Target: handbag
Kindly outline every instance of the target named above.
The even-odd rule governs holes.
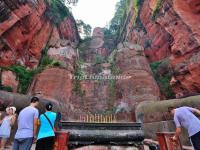
[[[48,121],[51,127],[54,132],[56,131],[51,122],[45,113],[43,114]]]

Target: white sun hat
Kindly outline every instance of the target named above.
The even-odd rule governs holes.
[[[13,110],[13,114],[15,114],[16,110],[16,107],[12,106],[13,107],[9,107]]]
[[[13,107],[8,107],[6,108],[6,112],[10,111],[8,110],[11,109],[13,110],[13,114],[15,114],[16,110],[16,107],[15,107],[11,106]]]

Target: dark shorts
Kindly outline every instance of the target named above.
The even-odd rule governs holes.
[[[11,150],[30,150],[33,142],[33,138],[23,138],[19,139],[15,139],[14,142],[13,149]]]
[[[44,138],[37,140],[36,147],[36,149],[34,150],[53,150],[54,142],[54,137],[47,137],[45,138]]]
[[[200,132],[197,133],[189,138],[191,138],[191,140],[192,144],[195,150],[200,150]]]

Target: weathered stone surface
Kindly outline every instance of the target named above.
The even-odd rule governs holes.
[[[171,115],[168,112],[168,107],[172,107],[170,106],[176,107],[187,106],[191,107],[200,108],[200,103],[199,99],[200,97],[198,96],[192,96],[190,97],[178,99],[176,99],[161,101],[156,102],[154,101],[146,101],[139,104],[136,109],[136,117],[137,121],[141,121],[145,123],[157,122],[162,121],[171,120],[173,119]]]
[[[137,51],[132,50],[128,50],[130,49],[123,51],[119,52],[116,56],[116,61],[118,66],[120,70],[126,72],[124,71],[139,70],[144,70],[150,73],[151,73],[151,69],[150,68],[147,60],[144,55],[141,55],[136,52]]]
[[[23,64],[32,67],[36,65],[37,65],[37,63],[35,64],[31,62],[30,63],[31,57],[38,58],[36,59],[40,58],[41,54],[40,53],[42,49],[45,45],[44,42],[47,42],[48,36],[51,32],[51,28],[49,22],[44,20],[40,20],[46,8],[44,1],[40,1],[40,4],[39,4],[35,7],[32,5],[25,4],[30,9],[24,9],[20,7],[19,10],[21,14],[22,17],[16,18],[19,20],[15,20],[17,19],[11,17],[11,19],[7,20],[4,21],[1,26],[3,27],[4,23],[7,28],[4,29],[4,33],[1,38],[3,39],[4,43],[4,47],[8,47],[6,48],[12,50],[14,56],[10,58],[12,63],[12,58],[14,58],[16,64],[17,61],[23,62]],[[18,13],[14,11],[13,13],[18,17]],[[11,20],[14,23],[10,24]],[[44,27],[43,30],[41,30],[42,26]],[[1,62],[3,62],[4,57]],[[43,35],[42,39],[41,35]],[[21,20],[21,22],[18,21]],[[0,52],[3,53],[5,52]],[[11,64],[6,64],[9,65]]]
[[[45,48],[50,38],[50,45],[55,47],[56,39],[61,39],[69,40],[72,42],[78,42],[79,38],[73,17],[65,18],[63,22],[61,22],[59,28],[54,26],[52,22],[48,18],[44,16],[46,9],[46,3],[44,0],[38,1],[25,1],[22,3],[17,0],[12,0],[12,2],[4,2],[4,5],[2,5],[8,13],[6,13],[3,17],[0,23],[0,44],[0,66],[7,66],[16,64],[20,64],[27,67],[32,68],[36,68],[40,60],[42,54],[42,50]]]
[[[104,63],[100,65],[104,68],[110,68],[111,66],[111,64],[109,63]]]
[[[103,39],[98,37],[94,37],[96,38],[93,38],[90,44],[89,48],[94,49],[96,49],[102,47],[104,43]]]
[[[133,7],[132,0],[130,6],[130,11],[127,16],[127,20],[126,21],[123,29],[122,30],[121,40],[125,40],[134,43],[138,43],[144,47],[146,56],[147,56],[150,62],[157,61],[170,56],[170,45],[172,41],[172,38],[170,34],[163,29],[160,25],[156,23],[151,19],[152,17],[152,11],[151,6],[150,4],[152,0],[146,0],[143,2],[141,2],[141,10],[139,14],[142,23],[139,27],[139,31],[138,28],[135,28],[134,21],[136,16],[135,15],[134,8],[131,7]],[[158,1],[154,2],[155,3]]]
[[[187,96],[199,93],[200,89],[200,87],[199,80],[194,76],[198,76],[199,72],[196,70],[199,70],[199,65],[197,65],[193,66],[193,64],[198,64],[199,62],[199,58],[198,60],[199,54],[200,46],[198,30],[196,25],[191,23],[191,22],[195,23],[195,21],[199,20],[198,15],[193,13],[191,9],[190,10],[188,6],[191,4],[192,1],[187,1],[187,5],[186,5],[177,0],[173,3],[173,4],[165,2],[162,7],[165,7],[171,4],[170,12],[172,13],[169,13],[165,12],[162,17],[158,17],[158,21],[172,36],[173,34],[174,41],[172,46],[171,49],[172,54],[170,58],[171,59],[171,63],[174,71],[174,77],[177,82],[173,84],[173,88],[176,94],[179,95]],[[177,17],[176,13],[180,15],[181,18]],[[191,65],[193,69],[189,69],[190,67]],[[188,17],[192,19],[187,19]]]
[[[177,97],[191,95],[196,94],[200,92],[200,88],[199,79],[197,79],[199,67],[199,65],[194,65],[199,63],[198,57],[200,48],[200,27],[199,29],[200,14],[199,16],[200,8],[199,6],[200,2],[197,0],[188,0],[183,2],[182,0],[174,0],[173,2],[169,0],[161,1],[161,5],[158,7],[158,0],[146,0],[141,3],[139,15],[141,23],[136,24],[136,26],[132,25],[134,24],[135,15],[132,3],[130,5],[130,10],[127,14],[126,22],[124,22],[124,27],[121,32],[122,33],[120,39],[141,44],[144,47],[146,56],[150,62],[154,62],[166,58],[170,58],[170,63],[172,67],[174,74],[174,78],[176,82],[172,84],[173,86],[173,91],[176,93]]]
[[[159,100],[160,94],[158,86],[155,81],[152,75],[152,73],[147,60],[144,55],[143,49],[141,46],[132,44],[130,43],[123,43],[128,47],[125,47],[118,51],[116,55],[116,64],[119,69],[121,73],[120,75],[125,77],[124,79],[120,79],[116,81],[117,86],[116,91],[117,89],[117,101],[120,102],[126,103],[130,108],[130,109],[129,113],[134,116],[134,109],[136,105],[143,101],[150,100]]]
[[[86,62],[81,67],[84,75],[90,78],[80,81],[80,89],[76,94],[71,97],[70,102],[74,107],[77,114],[82,115],[98,113],[104,113],[108,112],[116,115],[116,121],[125,122],[135,121],[135,117],[134,110],[137,104],[143,101],[148,100],[159,100],[160,93],[157,85],[152,75],[152,73],[147,60],[145,57],[143,47],[137,44],[129,43],[123,43],[124,47],[118,50],[115,57],[116,62],[112,61],[109,63],[99,62],[96,64],[90,63],[90,60],[86,58],[85,60]],[[116,65],[112,71],[116,71],[119,70],[119,75],[111,73],[111,68],[114,65],[110,63],[116,63]],[[98,55],[92,50],[87,53],[87,57],[91,56],[92,53],[94,57]],[[110,79],[103,78],[108,75],[118,79],[115,82]],[[80,93],[80,97],[76,96]],[[98,54],[99,57],[103,55]]]
[[[96,27],[95,29],[94,27],[93,34],[92,36],[95,37],[104,38],[104,33],[102,28],[98,27]]]
[[[2,71],[1,76],[1,83],[3,86],[7,86],[12,88],[13,92],[15,92],[16,94],[18,86],[19,82],[17,79],[16,74],[15,74],[11,71]]]
[[[97,51],[97,55],[102,55],[100,56],[106,57],[110,54],[109,53],[108,49],[104,47],[105,48],[98,48]]]
[[[71,16],[66,17],[62,22],[61,22],[59,26],[59,29],[61,36],[59,36],[65,39],[75,43],[76,44],[78,44],[79,40],[79,36],[77,30],[74,18]]]
[[[148,73],[144,71],[130,71],[123,74],[121,75],[128,76],[132,76],[128,79],[126,79],[117,81],[117,90],[120,95],[122,95],[122,99],[129,104],[134,105],[146,100],[159,100],[159,89],[153,77]]]
[[[82,91],[76,91],[75,94],[73,94],[70,100],[70,102],[73,106],[74,107],[72,112],[70,116],[72,120],[79,120],[80,118],[80,116],[85,116],[91,114],[103,114],[109,107],[108,102],[109,98],[108,89],[108,83],[107,85],[106,81],[99,81],[99,83],[94,81],[95,80],[84,80],[80,82],[81,90]]]
[[[9,106],[15,106],[17,108],[17,112],[18,114],[20,110],[29,105],[30,105],[30,100],[32,96],[33,95],[25,95],[14,93],[7,92],[3,91],[0,91],[0,111],[5,111],[5,108]],[[63,119],[67,120],[69,115],[68,112],[71,108],[70,109],[70,104],[59,102],[52,99],[47,99],[40,97],[41,96],[37,94],[33,96],[38,96],[40,99],[40,103],[38,107],[37,107],[42,114],[45,110],[45,107],[44,107],[47,102],[51,102],[53,105],[53,111],[57,112],[61,112]]]
[[[56,48],[60,47],[60,37],[58,28],[55,26],[54,25],[53,30],[51,35],[51,39],[50,37],[48,44],[50,47],[56,47]]]
[[[29,90],[29,94],[33,95],[34,94],[39,92],[40,93],[42,98],[46,98],[55,100],[59,102],[65,103],[67,104],[69,100],[72,93],[72,87],[73,89],[72,80],[72,76],[71,72],[64,69],[58,68],[50,68],[43,71],[43,72],[39,74],[35,77]]]
[[[155,8],[151,9],[149,3],[152,1],[150,0],[148,1],[144,1],[143,6],[141,9],[140,17],[145,28],[147,33],[141,36],[141,32],[143,31],[140,31],[140,37],[136,36],[142,41],[142,45],[143,45],[145,49],[145,53],[147,57],[151,62],[160,60],[162,59],[170,56],[170,47],[172,40],[172,36],[160,25],[156,23],[152,20],[152,12]],[[157,2],[156,0],[155,4]],[[133,35],[134,37],[134,34]]]
[[[181,18],[185,24],[189,26],[189,27],[192,31],[194,37],[200,44],[200,29],[198,25],[199,25],[200,17],[200,1],[198,0],[188,0],[184,2],[180,0],[175,0],[173,6],[173,7],[176,12]]]
[[[102,48],[101,49],[103,48],[104,40],[104,36],[103,29],[98,27],[94,29],[93,32],[92,39],[90,43],[89,48],[94,49]]]
[[[55,48],[51,48],[48,50],[48,54],[50,57],[51,58],[59,62],[61,65],[63,67],[69,71],[73,72],[74,70],[75,61],[77,56],[77,55],[74,49],[70,46],[66,46],[66,47]]]
[[[104,46],[103,32],[101,28],[96,28],[98,29],[95,29],[93,33],[94,33],[91,40],[87,42],[82,44],[83,45],[84,45],[80,51],[80,59],[84,59],[84,63],[81,63],[80,68],[79,68],[82,72],[83,76],[83,80],[79,81],[74,81],[74,86],[78,86],[76,90],[74,91],[72,96],[70,99],[70,103],[73,104],[75,113],[73,114],[75,120],[79,119],[80,115],[87,115],[96,113],[98,114],[102,114],[106,113],[107,110],[111,111],[113,108],[112,101],[110,104],[110,97],[109,92],[110,94],[109,85],[109,80],[104,78],[105,76],[110,75],[111,75],[111,71],[110,69],[111,65],[110,63],[106,63],[106,59],[109,54],[109,50],[105,47]],[[113,113],[115,112],[110,112]]]

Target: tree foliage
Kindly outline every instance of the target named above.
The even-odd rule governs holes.
[[[111,37],[115,39],[117,39],[120,35],[120,33],[123,27],[127,17],[128,17],[128,12],[131,1],[133,5],[133,7],[132,8],[134,12],[135,15],[134,16],[133,26],[140,26],[141,23],[140,22],[139,14],[141,5],[143,2],[143,0],[120,0],[116,5],[116,9],[115,14],[110,23],[108,28],[105,28],[104,33],[106,36],[104,37]]]
[[[120,28],[122,25],[124,21],[126,13],[130,0],[120,0],[116,5],[116,9],[115,14],[110,23],[109,30],[111,31],[109,31],[111,35],[116,37],[119,33],[120,32]],[[108,34],[108,31],[107,32]]]
[[[37,74],[42,72],[45,68],[50,67],[59,67],[60,65],[60,63],[59,62],[54,60],[47,55],[47,52],[49,48],[47,45],[43,50],[43,57],[41,58],[39,66],[36,68],[31,70],[26,68],[26,67],[18,65],[15,65],[7,67],[0,67],[0,70],[9,70],[15,73],[17,77],[18,82],[19,80],[18,90],[17,90],[19,93],[26,94],[27,91],[32,81],[33,77]],[[1,83],[1,78],[0,81],[0,90],[2,90],[12,92],[12,87],[7,86],[3,86]]]
[[[47,2],[47,8],[45,12],[45,14],[53,23],[58,24],[62,21],[64,20],[64,18],[70,15],[71,15],[71,14],[68,7],[65,4],[65,0],[52,0],[49,2]]]
[[[167,69],[165,73],[161,74],[160,75],[159,68],[163,67],[161,66],[167,63],[165,61],[161,62],[163,61],[157,61],[159,62],[154,62],[150,64],[151,69],[153,73],[155,79],[160,88],[160,90],[161,94],[167,98],[168,99],[175,98],[175,97],[174,93],[170,84],[171,76],[172,78],[172,73],[168,68],[168,71]]]
[[[85,23],[81,20],[76,20],[76,22],[79,32],[86,38],[90,37],[91,36],[91,32],[92,28],[90,25]]]
[[[153,11],[152,16],[152,20],[155,21],[158,13],[159,13],[160,9],[162,5],[163,0],[157,0],[156,6]]]

